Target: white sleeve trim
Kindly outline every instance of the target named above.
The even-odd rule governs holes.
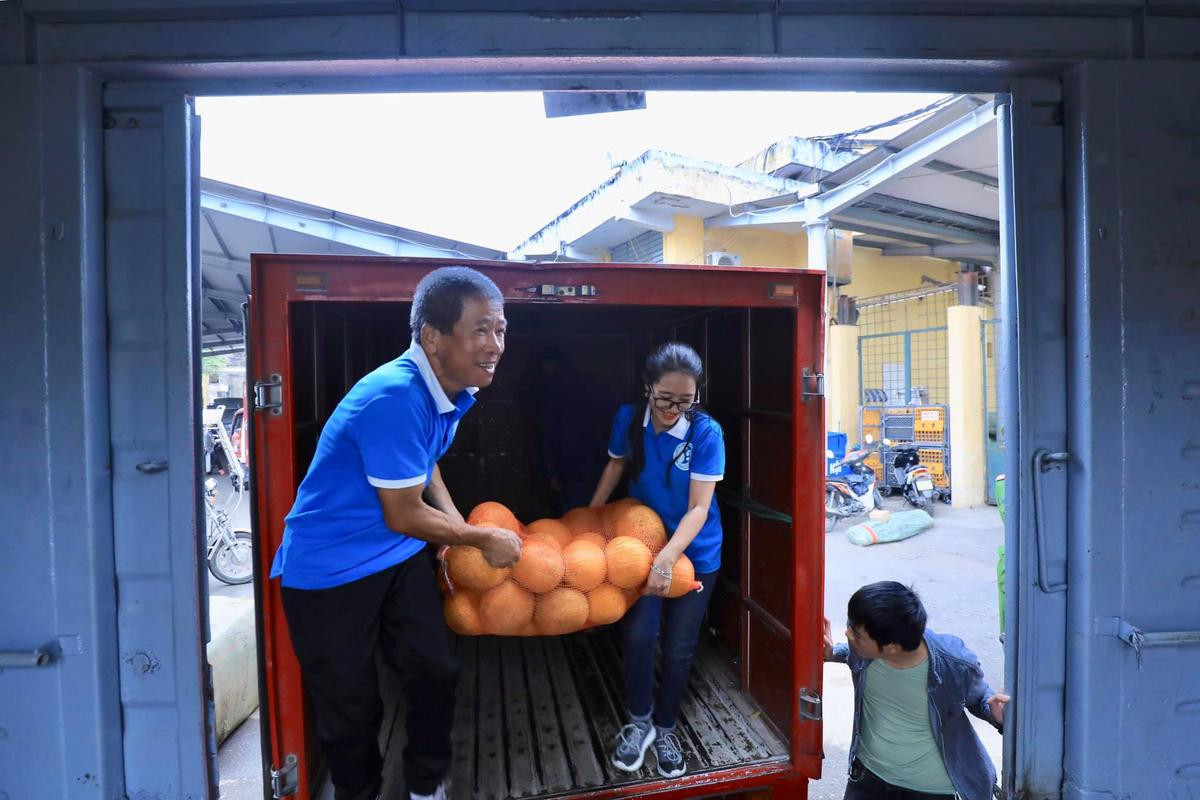
[[[617,454],[610,450],[608,450],[608,454],[610,458],[617,459],[623,459],[627,457],[627,455]]]
[[[386,480],[373,477],[368,475],[367,479],[370,484],[376,488],[389,489],[403,489],[425,484],[427,475],[423,474],[415,477],[397,480]]]
[[[724,474],[718,475],[710,475],[693,472],[690,472],[690,479],[703,482],[718,482],[724,479]]]

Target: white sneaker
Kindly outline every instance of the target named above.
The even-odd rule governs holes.
[[[424,795],[413,792],[409,793],[410,800],[449,800],[449,779],[442,781],[432,794]]]
[[[612,754],[611,763],[617,768],[626,772],[637,772],[643,766],[645,753],[654,742],[656,737],[655,725],[649,724],[644,729],[633,723],[624,726],[619,732],[617,744]]]

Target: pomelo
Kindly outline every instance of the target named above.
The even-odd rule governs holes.
[[[492,501],[486,501],[476,506],[471,512],[466,521],[471,525],[505,528],[515,533],[520,533],[522,525],[507,507],[500,503]]]
[[[641,505],[640,501],[630,497],[627,497],[601,507],[600,512],[603,528],[602,533],[610,540],[616,536],[617,521],[626,510]]]
[[[524,542],[519,559],[512,569],[512,578],[522,587],[536,594],[549,591],[559,585],[564,576],[564,559],[556,543],[530,537]]]
[[[483,628],[487,633],[499,635],[517,635],[532,619],[534,608],[534,596],[511,580],[506,580],[499,585],[482,594],[478,608]]]
[[[534,536],[540,534],[547,534],[555,540],[560,547],[565,547],[572,539],[572,533],[563,523],[552,519],[542,519],[531,523],[526,527],[528,536]]]
[[[600,625],[609,624],[618,620],[623,616],[629,605],[625,591],[609,583],[605,583],[588,593],[589,612],[587,621],[589,625]]]
[[[659,515],[652,508],[642,505],[627,509],[618,517],[616,525],[616,536],[629,536],[643,542],[648,548],[652,554],[657,554],[667,542],[666,531]]]
[[[543,635],[558,635],[578,631],[586,625],[589,614],[589,606],[587,596],[578,590],[564,588],[560,588],[537,597],[533,618],[538,631]]]
[[[510,569],[494,567],[488,563],[480,549],[469,545],[454,545],[446,551],[445,559],[450,580],[455,588],[464,588],[480,590],[490,589],[500,584],[509,574]]]
[[[592,532],[599,533],[604,529],[600,513],[598,508],[580,507],[567,512],[560,521],[576,536],[584,532]]]
[[[563,580],[567,586],[586,592],[594,589],[604,581],[607,569],[605,550],[592,542],[576,540],[562,550]]]
[[[635,588],[646,581],[652,561],[652,555],[644,543],[631,537],[618,537],[610,541],[605,551],[608,569],[607,573],[609,581],[617,587],[628,589]]]
[[[444,610],[447,623],[452,630],[461,635],[481,635],[484,631],[482,623],[478,613],[477,603],[478,597],[476,593],[466,590],[460,590],[452,595],[445,597]]]
[[[672,579],[666,597],[671,598],[677,598],[699,587],[695,580],[694,565],[686,555],[681,555],[676,561],[672,570]]]

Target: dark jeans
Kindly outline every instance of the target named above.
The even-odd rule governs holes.
[[[885,781],[865,767],[856,759],[852,764],[849,778],[843,800],[954,800],[955,794],[933,794],[916,791],[896,786]]]
[[[317,735],[328,761],[337,800],[373,799],[380,787],[382,761],[378,741],[383,712],[376,666],[376,648],[404,678],[407,742],[402,758],[408,791],[430,795],[448,772],[451,757],[450,734],[454,713],[457,668],[443,614],[441,597],[435,582],[431,548],[427,548],[401,564],[353,582],[328,589],[316,590],[282,589],[282,598],[293,645],[300,664],[305,688],[315,712]]]
[[[668,729],[675,725],[680,705],[687,686],[693,656],[699,641],[701,625],[716,583],[717,571],[695,576],[703,585],[703,591],[690,592],[679,598],[641,597],[622,619],[622,654],[625,690],[630,713],[636,716],[645,716],[654,710],[654,724]],[[660,641],[660,621],[663,627],[661,640],[662,662],[656,703],[653,697],[653,681],[655,644]]]

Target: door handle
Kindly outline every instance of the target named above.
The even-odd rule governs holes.
[[[29,651],[0,651],[0,668],[27,667],[42,667],[50,664],[53,659],[51,653],[43,649],[37,649]]]
[[[1037,568],[1037,583],[1043,593],[1062,593],[1067,587],[1066,580],[1051,583],[1047,576],[1048,569],[1046,564],[1043,541],[1043,489],[1041,480],[1042,474],[1055,464],[1063,464],[1069,461],[1069,452],[1052,452],[1045,450],[1038,450],[1033,457],[1032,483],[1034,506],[1034,534]]]

